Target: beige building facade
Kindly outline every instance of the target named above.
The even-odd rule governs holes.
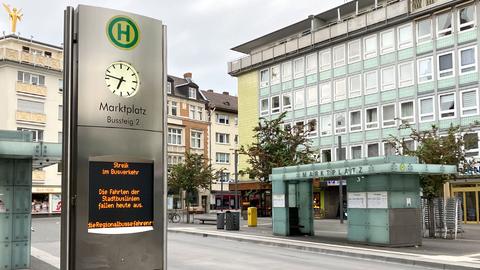
[[[2,94],[0,101],[0,130],[17,130],[30,131],[34,141],[40,141],[57,143],[61,142],[62,132],[62,121],[63,83],[62,78],[63,48],[12,35],[0,37],[0,90]],[[33,182],[32,193],[32,213],[53,213],[61,211],[61,172],[56,164],[43,169],[34,171],[32,176]]]

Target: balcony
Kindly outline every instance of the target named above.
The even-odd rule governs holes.
[[[17,82],[16,85],[16,91],[19,93],[29,94],[34,95],[41,96],[45,97],[47,94],[47,89],[45,86],[33,85],[20,82]]]
[[[25,122],[30,122],[34,123],[45,124],[46,122],[46,115],[41,113],[35,113],[29,112],[17,111],[16,114],[16,121]]]
[[[62,59],[58,59],[47,57],[41,55],[33,54],[21,51],[11,49],[7,48],[0,48],[0,60],[7,60],[20,63],[29,64],[37,67],[41,67],[58,71],[63,71],[63,64]]]
[[[398,1],[391,1],[376,9],[369,10],[326,26],[316,30],[311,33],[298,38],[292,39],[286,42],[255,53],[228,63],[228,73],[232,75],[237,75],[243,71],[255,66],[259,66],[269,61],[299,52],[299,51],[310,48],[317,44],[334,39],[338,37],[345,36],[355,31],[366,30],[371,26],[409,13],[409,1],[403,0]]]
[[[426,9],[431,8],[435,6],[439,5],[443,3],[451,1],[452,0],[410,0],[410,9],[411,13],[414,13],[422,11]]]

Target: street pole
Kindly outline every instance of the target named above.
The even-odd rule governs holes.
[[[339,183],[339,201],[340,219],[340,223],[343,224],[344,222],[344,216],[343,211],[344,213],[343,204],[343,182],[341,177],[340,176]],[[337,161],[339,161],[341,156],[342,143],[341,136],[338,136],[338,142],[337,157]]]
[[[221,184],[221,202],[220,209],[221,207],[221,212],[223,212],[223,208],[224,194],[223,189],[224,175],[222,170],[220,178]]]
[[[235,164],[234,164],[235,182],[235,210],[237,210],[239,209],[239,205],[238,188],[238,151],[239,150],[235,149],[234,156],[234,160]]]

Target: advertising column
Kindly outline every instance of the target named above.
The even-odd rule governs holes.
[[[166,27],[159,20],[115,10],[80,5],[77,9],[66,9],[65,38],[65,96],[64,157],[65,161],[62,199],[63,216],[62,225],[62,269],[150,269],[165,270],[165,243],[166,175],[164,130],[166,61],[165,42]]]

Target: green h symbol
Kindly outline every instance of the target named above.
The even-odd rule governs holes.
[[[127,29],[123,30],[122,29],[121,23],[117,23],[117,39],[120,40],[122,39],[122,35],[126,35],[126,41],[129,42],[130,42],[130,25],[128,24],[127,23],[126,28]]]

